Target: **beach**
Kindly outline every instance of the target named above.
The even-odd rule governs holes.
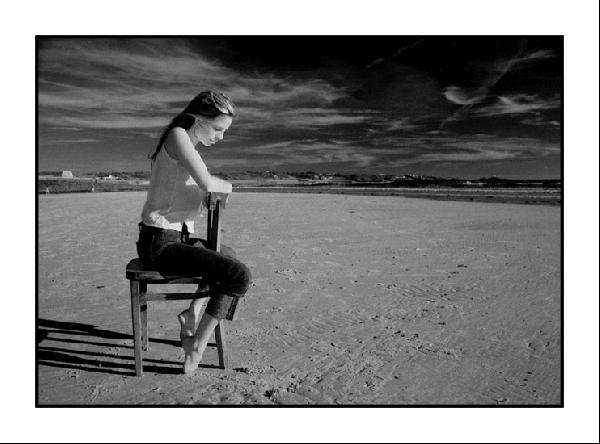
[[[233,193],[224,212],[222,238],[252,270],[253,284],[239,305],[234,322],[226,322],[229,368],[217,369],[217,353],[213,346],[207,349],[200,368],[191,376],[182,376],[177,315],[188,302],[149,303],[150,350],[144,353],[145,376],[134,377],[129,288],[124,266],[136,256],[137,224],[146,193],[138,192],[38,195],[38,333],[38,404],[43,405],[223,404],[262,405],[558,405],[561,401],[561,210],[559,206],[445,201],[389,196],[268,193]]]

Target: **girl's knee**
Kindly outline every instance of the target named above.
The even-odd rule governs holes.
[[[242,296],[248,289],[250,285],[252,280],[252,276],[250,271],[248,267],[244,264],[240,262],[236,268],[235,276],[233,284],[236,288],[236,292]]]
[[[245,284],[247,289],[249,287],[252,281],[252,275],[250,270],[245,264],[241,264],[243,265],[243,281]]]

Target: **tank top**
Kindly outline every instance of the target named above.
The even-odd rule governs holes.
[[[176,160],[170,157],[163,145],[152,166],[150,186],[141,216],[143,224],[159,228],[181,231],[184,221],[190,233],[194,233],[194,219],[200,216],[204,207],[207,193],[199,188],[197,184],[186,169]]]

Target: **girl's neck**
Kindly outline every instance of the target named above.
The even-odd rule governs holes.
[[[186,131],[187,134],[190,139],[190,140],[194,147],[196,147],[196,146],[199,142],[193,133],[194,133],[194,125],[187,130]]]

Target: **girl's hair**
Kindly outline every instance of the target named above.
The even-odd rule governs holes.
[[[195,115],[204,116],[210,118],[214,118],[220,115],[228,115],[232,117],[237,116],[234,104],[228,97],[221,93],[216,91],[204,91],[197,95],[185,108],[182,112],[172,119],[168,126],[162,132],[154,153],[149,157],[153,162],[161,149],[168,134],[173,128],[180,127],[186,130],[190,128],[195,122]]]

